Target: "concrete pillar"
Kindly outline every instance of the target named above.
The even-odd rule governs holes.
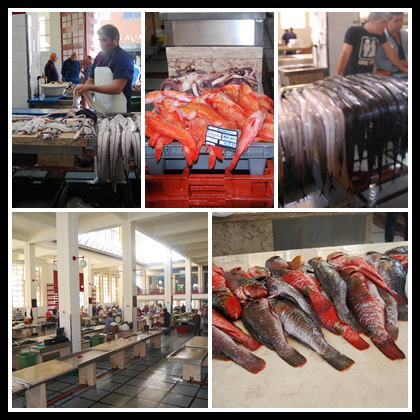
[[[92,310],[93,304],[88,302],[90,298],[91,300],[92,296],[93,275],[92,273],[91,260],[89,257],[85,257],[85,261],[87,262],[87,266],[84,269],[84,298],[85,306],[84,304],[88,316],[92,316]]]
[[[137,332],[137,305],[136,282],[136,274],[135,269],[136,269],[135,246],[135,224],[131,221],[122,221],[122,244],[123,262],[122,266],[123,288],[123,311],[124,321],[131,322],[133,323],[133,331]]]
[[[164,305],[171,314],[173,305],[172,300],[172,264],[171,251],[171,247],[167,247],[165,250],[164,263]]]
[[[198,265],[198,286],[199,290],[198,290],[200,294],[203,293],[204,289],[204,282],[203,267],[202,265]]]
[[[186,312],[191,312],[192,296],[192,289],[191,268],[191,259],[187,258],[185,260],[185,285],[186,305]]]
[[[122,265],[119,265],[118,268],[119,274],[118,272],[117,279],[117,288],[118,286],[117,294],[118,304],[122,311],[124,307],[123,296],[123,280]]]
[[[78,218],[77,213],[65,212],[58,212],[56,216],[57,246],[58,282],[59,298],[59,311],[60,327],[64,327],[64,331],[66,335],[72,343],[72,353],[81,351],[81,333],[80,310],[79,285],[79,259],[73,260],[73,257],[79,257],[78,238]]]
[[[26,243],[24,248],[25,262],[25,303],[27,315],[30,316],[32,311],[33,324],[38,322],[38,309],[36,303],[36,288],[37,284],[36,277],[36,265],[35,248],[35,244]]]

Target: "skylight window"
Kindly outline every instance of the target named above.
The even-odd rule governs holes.
[[[121,232],[120,226],[114,228],[101,230],[99,231],[86,233],[78,235],[79,245],[97,250],[106,253],[122,257]],[[144,265],[159,264],[163,264],[166,250],[167,248],[163,245],[149,237],[137,231],[135,232],[136,244],[136,258],[137,262]],[[175,251],[172,251],[172,262],[179,262],[186,259]]]

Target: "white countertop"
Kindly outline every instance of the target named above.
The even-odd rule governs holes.
[[[253,353],[267,361],[265,369],[256,375],[250,373],[232,361],[227,362],[212,359],[212,407],[217,408],[376,408],[408,408],[408,369],[411,356],[408,350],[411,346],[411,333],[411,324],[399,321],[399,336],[396,344],[406,354],[406,359],[393,361],[387,358],[376,348],[369,338],[362,336],[371,346],[367,350],[359,351],[342,338],[322,329],[325,338],[330,345],[356,362],[348,370],[341,372],[335,370],[314,351],[292,338],[288,338],[289,343],[308,360],[306,364],[298,368],[291,367],[274,352],[263,346]],[[369,250],[383,252],[395,246],[406,245],[406,241],[390,243],[307,249],[286,251],[279,251],[218,257],[213,258],[213,262],[226,270],[239,266],[245,269],[257,265],[264,266],[266,260],[274,255],[280,255],[289,261],[300,254],[305,262],[312,257],[319,256],[325,257],[332,252],[342,250],[352,255],[362,256]],[[247,332],[240,320],[234,323]]]

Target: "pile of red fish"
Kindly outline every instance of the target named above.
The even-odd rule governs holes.
[[[240,157],[248,148],[251,142],[274,142],[274,103],[272,99],[243,83],[226,85],[219,89],[203,90],[200,96],[196,97],[187,93],[169,89],[150,92],[146,96],[146,104],[154,103],[154,111],[146,111],[146,134],[149,146],[156,147],[155,152],[156,162],[161,159],[163,147],[176,140],[181,143],[186,159],[187,166],[191,166],[198,159],[201,149],[205,142],[207,125],[239,131],[238,142],[235,155],[229,167],[230,169],[234,169]],[[209,149],[209,169],[213,168],[217,159],[224,161],[223,149],[215,146],[205,145]]]
[[[275,352],[292,367],[298,367],[306,363],[306,358],[290,345],[286,337],[290,336],[312,348],[321,358],[338,371],[346,370],[356,362],[329,345],[322,332],[322,328],[342,337],[358,350],[368,349],[370,345],[360,334],[366,335],[379,350],[391,360],[404,359],[405,355],[395,343],[398,337],[398,321],[408,321],[408,310],[405,288],[408,265],[408,247],[398,247],[384,253],[368,252],[364,258],[350,256],[342,252],[331,253],[326,260],[316,256],[304,264],[299,256],[288,262],[277,256],[268,259],[263,267],[252,267],[246,271],[239,267],[227,271],[213,264],[212,272],[213,340],[213,358],[233,361],[253,374],[265,369],[265,361],[251,352],[264,345]],[[240,319],[248,332],[246,332],[233,323]]]

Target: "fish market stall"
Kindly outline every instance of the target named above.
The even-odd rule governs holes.
[[[165,25],[168,77],[161,83],[160,90],[150,91],[146,96],[146,207],[272,207],[273,194],[274,124],[274,102],[262,90],[263,26],[265,13],[160,13]]]
[[[366,73],[344,77],[331,76],[315,83],[287,87],[279,89],[279,201],[283,207],[382,207],[401,196],[400,202],[404,202],[408,189],[408,83],[393,77]]]
[[[239,336],[233,339],[243,342],[250,349],[255,370],[253,374],[232,361],[223,361],[213,358],[212,370],[213,386],[213,407],[218,408],[338,408],[408,408],[408,370],[410,354],[409,333],[409,322],[398,321],[398,337],[391,346],[398,349],[392,357],[398,360],[391,360],[383,354],[366,335],[362,335],[355,341],[333,333],[322,327],[322,332],[328,344],[341,353],[340,359],[344,366],[331,366],[314,351],[289,335],[294,331],[290,330],[287,340],[299,356],[294,368],[272,350],[246,335],[245,339]],[[213,292],[223,279],[230,285],[226,272],[237,273],[253,267],[286,262],[291,269],[299,260],[300,255],[303,265],[315,257],[329,258],[332,264],[339,252],[345,253],[349,258],[366,257],[366,253],[372,251],[385,255],[393,247],[406,250],[407,242],[395,242],[302,249],[227,256],[213,258],[213,287]],[[234,322],[246,334],[250,334],[251,323],[247,322],[248,329],[241,319]],[[288,310],[287,305],[279,310],[276,303],[276,313],[280,317],[283,310]],[[215,351],[215,337],[213,331],[213,355]],[[213,314],[213,329],[218,324]],[[406,283],[405,294],[410,297]],[[408,259],[408,254],[400,256]],[[283,275],[285,280],[290,273]],[[223,274],[222,280],[218,274]],[[285,329],[286,325],[281,317]],[[364,349],[360,351],[356,346]],[[367,264],[367,270],[371,270]]]
[[[95,106],[90,96],[89,109],[78,106],[79,95],[75,95],[72,108],[60,110],[43,109],[38,111],[32,110],[24,114],[18,109],[13,113],[12,140],[13,164],[13,207],[133,207],[140,204],[141,151],[140,140],[141,113],[107,115],[94,112]]]

